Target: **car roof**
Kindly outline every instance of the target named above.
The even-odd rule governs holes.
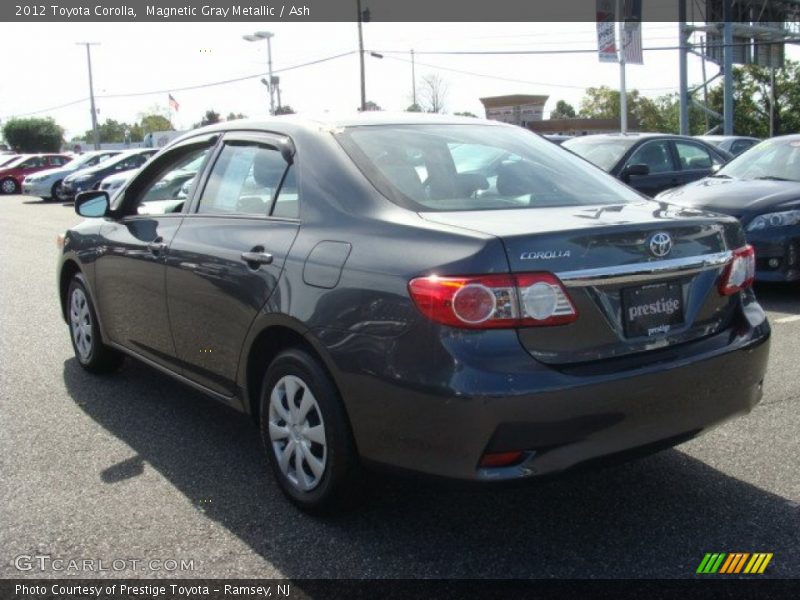
[[[674,134],[647,132],[628,132],[624,133],[615,132],[611,133],[591,134],[575,136],[573,139],[578,140],[582,139],[603,140],[618,140],[635,141],[639,139],[650,139],[654,138],[675,139],[683,139],[688,140],[695,139],[690,136],[686,136]]]
[[[275,116],[267,119],[245,119],[222,122],[191,131],[178,139],[183,139],[199,134],[240,129],[271,130],[278,130],[286,128],[314,130],[330,130],[355,126],[402,125],[446,124],[503,126],[515,127],[501,122],[472,117],[411,112],[367,111],[358,113],[331,113]]]
[[[702,140],[716,140],[720,141],[729,140],[752,140],[761,141],[757,138],[752,136],[728,135],[700,135],[695,137]]]

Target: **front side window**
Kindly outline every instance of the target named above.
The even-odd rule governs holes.
[[[392,125],[348,127],[334,135],[365,176],[389,199],[409,209],[419,211],[458,211],[608,204],[642,200],[637,194],[579,158],[544,139],[521,128],[479,124],[448,125]]]
[[[650,173],[661,173],[670,172],[675,170],[669,147],[669,142],[665,141],[653,141],[644,143],[635,151],[627,161],[626,166],[642,164],[647,165]]]
[[[562,145],[567,149],[604,170],[610,172],[618,163],[635,142],[635,140],[623,137],[615,138],[600,138],[596,136],[581,136],[566,140]]]
[[[708,150],[696,144],[685,142],[676,142],[675,145],[680,162],[682,170],[688,170],[709,169],[715,164],[719,163]]]
[[[210,151],[210,147],[206,146],[187,151],[183,149],[176,149],[172,154],[174,158],[166,161],[138,196],[138,204],[136,212],[140,214],[163,214],[179,212],[183,210],[186,195],[181,193],[184,184],[189,180],[193,180],[197,172]]]
[[[271,147],[255,143],[238,143],[232,142],[225,145],[215,163],[200,199],[197,213],[203,214],[236,214],[266,217],[269,213],[273,200],[279,189],[286,173],[288,165],[279,151]]]

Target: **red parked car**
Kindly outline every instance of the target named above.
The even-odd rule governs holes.
[[[18,157],[0,168],[0,193],[7,194],[11,194],[18,193],[21,189],[22,182],[27,175],[46,169],[56,168],[62,166],[72,159],[70,156],[61,154],[27,154]]]

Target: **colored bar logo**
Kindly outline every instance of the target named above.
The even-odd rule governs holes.
[[[699,574],[762,574],[765,570],[773,557],[773,553],[706,553],[696,571]]]

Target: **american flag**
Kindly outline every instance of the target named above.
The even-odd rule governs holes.
[[[641,35],[641,23],[634,21],[627,21],[623,28],[623,53],[626,63],[631,64],[643,64],[642,36]]]
[[[170,109],[175,111],[179,111],[179,104],[174,97],[170,94],[168,96],[168,100]]]

